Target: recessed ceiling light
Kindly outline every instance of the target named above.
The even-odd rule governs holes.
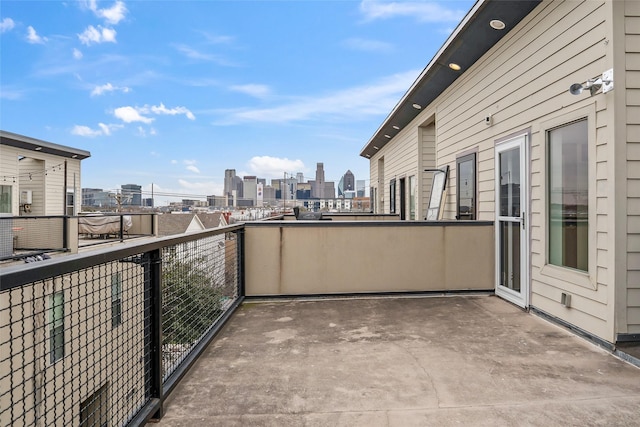
[[[372,147],[376,150],[379,150],[379,147],[375,146]]]
[[[366,157],[369,158],[372,156],[368,154],[367,153]]]
[[[490,21],[490,26],[495,29],[497,30],[501,30],[505,29],[506,26],[504,22],[500,20],[496,19]]]
[[[78,157],[75,153],[73,156],[72,154],[72,158],[74,158],[74,159]]]
[[[420,104],[414,103],[412,104],[413,108],[420,110],[423,107]]]
[[[394,125],[393,128],[397,130],[401,129],[400,128],[399,126]]]
[[[455,71],[457,71],[461,70],[461,66],[455,63],[451,63],[447,66],[449,66],[449,68]]]
[[[387,134],[384,135],[384,136],[389,139],[391,138],[391,136]]]
[[[42,147],[36,147],[35,150],[38,151],[42,150]]]

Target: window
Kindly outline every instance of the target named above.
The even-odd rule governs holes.
[[[64,296],[63,292],[57,292],[49,297],[49,326],[50,340],[50,358],[52,364],[64,357],[64,348],[65,344],[64,335]]]
[[[377,213],[376,206],[376,188],[374,187],[370,187],[370,204],[372,213]]]
[[[396,180],[394,179],[393,178],[390,182],[389,192],[390,191],[389,199],[390,213],[395,213],[396,209]]]
[[[459,157],[456,162],[457,172],[456,182],[457,180],[457,194],[456,198],[457,204],[457,208],[456,219],[461,220],[475,220],[477,216],[476,189],[476,152]]]
[[[547,233],[548,243],[548,262],[554,265],[571,268],[583,271],[588,271],[589,246],[588,237],[589,222],[588,153],[588,131],[587,120],[582,120],[547,131],[548,181],[547,207],[548,223]]]
[[[4,185],[0,185],[0,213],[12,213],[11,199],[12,191],[12,186]]]
[[[67,188],[66,197],[66,215],[71,216],[75,215],[75,190],[72,188]]]
[[[122,323],[122,278],[121,273],[117,272],[111,276],[111,309],[112,327],[116,327]]]
[[[97,426],[101,427],[109,425],[108,388],[108,384],[105,384],[92,395],[80,404],[80,427]]]
[[[414,221],[416,218],[416,195],[415,180],[415,176],[409,176],[409,182],[409,219]]]

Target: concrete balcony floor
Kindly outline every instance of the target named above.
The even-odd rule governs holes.
[[[561,328],[493,296],[473,296],[382,298],[359,298],[277,301],[243,304],[166,402],[162,426],[418,426],[481,425],[492,426],[536,425],[544,426],[637,425],[640,419],[640,369]]]

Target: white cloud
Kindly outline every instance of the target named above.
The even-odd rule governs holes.
[[[374,0],[362,0],[360,4],[360,10],[367,21],[400,17],[409,17],[417,20],[421,22],[459,22],[465,15],[465,11],[450,9],[438,3],[427,1],[397,2],[385,2]]]
[[[42,37],[38,35],[36,31],[32,26],[28,26],[27,29],[27,41],[32,44],[43,44],[48,40],[46,37]]]
[[[271,91],[269,87],[265,85],[255,84],[247,84],[243,85],[235,85],[230,87],[230,90],[242,93],[258,98],[264,98],[270,95]]]
[[[105,135],[111,135],[111,132],[114,130],[123,128],[123,125],[115,124],[108,124],[108,125],[101,123],[98,124],[98,125]]]
[[[110,28],[106,28],[99,26],[97,28],[90,25],[90,26],[86,28],[84,32],[78,35],[79,38],[82,44],[89,46],[94,43],[105,43],[107,42],[116,43],[116,31]]]
[[[76,48],[74,48],[73,51],[73,57],[76,59],[81,59],[83,56],[82,52]]]
[[[186,169],[194,173],[200,174],[200,171],[196,165],[197,161],[195,160],[183,160],[183,163],[188,166],[186,166]]]
[[[344,41],[343,44],[348,48],[355,50],[363,51],[382,52],[387,52],[393,49],[393,44],[375,40],[364,39],[358,38],[351,38]]]
[[[303,171],[305,168],[304,163],[300,160],[291,160],[287,158],[282,158],[267,156],[255,156],[250,159],[247,166],[252,173],[258,176],[268,178],[275,178],[282,177],[284,172],[299,171]]]
[[[129,106],[119,107],[114,110],[114,116],[120,119],[126,123],[139,122],[149,124],[154,121],[154,118],[145,117],[140,114],[139,110],[133,107]]]
[[[87,126],[79,125],[75,125],[71,132],[72,134],[87,137],[94,137],[98,136],[102,134],[101,130],[94,130]]]
[[[235,66],[235,64],[217,55],[206,53],[201,52],[191,47],[185,45],[179,44],[173,44],[174,48],[185,56],[190,59],[201,61],[213,62],[223,66]]]
[[[195,120],[195,115],[185,107],[177,107],[170,109],[166,108],[162,102],[159,106],[151,106],[150,111],[158,115],[171,115],[184,114],[187,118],[191,120]],[[148,107],[144,106],[145,114],[148,110]]]
[[[178,194],[187,192],[193,194],[198,194],[202,196],[207,195],[211,195],[222,194],[224,190],[224,185],[214,182],[194,182],[188,181],[184,179],[178,179],[178,183],[180,187],[180,191],[173,191]]]
[[[13,100],[22,99],[25,94],[26,90],[21,88],[17,89],[13,87],[3,85],[0,89],[0,99]]]
[[[393,107],[419,74],[418,69],[407,72],[396,74],[369,84],[346,89],[341,91],[325,95],[311,96],[296,99],[286,104],[270,108],[221,111],[228,115],[220,120],[216,124],[233,124],[241,122],[260,122],[281,123],[319,119],[352,120],[362,119],[385,114]]]
[[[171,160],[171,164],[176,164],[179,162],[176,160]]]
[[[100,86],[96,86],[91,92],[91,96],[98,96],[103,94],[107,92],[120,91],[124,93],[128,93],[131,89],[127,87],[120,87],[114,86],[110,83],[106,83],[106,84]]]
[[[15,25],[14,21],[10,18],[4,18],[0,23],[0,33],[3,33],[12,30],[15,26]]]
[[[156,130],[154,128],[150,127],[149,129],[145,129],[141,126],[138,126],[137,131],[136,129],[136,134],[141,137],[153,136],[157,134]]]
[[[98,8],[97,1],[95,0],[85,0],[81,2],[82,5],[90,10],[98,17],[104,19],[107,23],[112,24],[117,24],[124,19],[128,11],[123,1],[118,0],[109,8]]]
[[[124,19],[127,12],[127,9],[125,5],[122,1],[116,1],[112,7],[108,9],[98,9],[96,12],[97,16],[104,18],[108,23],[113,24],[117,24],[123,19]]]
[[[150,114],[163,115],[177,115],[182,114],[191,120],[195,120],[195,115],[185,107],[177,107],[170,109],[165,107],[163,103],[158,106],[150,106],[146,105],[142,107],[136,107],[128,106],[116,108],[114,111],[115,116],[127,123],[138,122],[142,122],[148,124],[156,119],[146,116]],[[155,130],[152,130],[153,134],[155,134]]]
[[[201,34],[205,37],[206,41],[210,44],[227,44],[232,43],[235,39],[234,37],[230,36],[213,35],[208,33],[204,31],[200,31]]]
[[[81,125],[75,125],[71,131],[72,134],[85,137],[107,136],[111,135],[112,131],[124,127],[121,125],[114,124],[110,124],[98,123],[98,129],[91,129],[90,127]]]

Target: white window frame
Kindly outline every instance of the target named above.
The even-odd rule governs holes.
[[[597,290],[597,280],[596,276],[597,266],[597,214],[596,205],[597,201],[596,152],[597,141],[596,136],[596,109],[594,104],[563,114],[541,123],[539,131],[540,142],[539,151],[543,165],[540,176],[540,206],[542,219],[540,226],[540,235],[542,239],[540,247],[543,255],[544,263],[540,269],[540,274],[553,281],[554,286],[565,289],[569,286],[574,285],[590,289]],[[549,201],[547,195],[548,188],[549,161],[547,148],[548,144],[548,131],[583,119],[587,119],[588,153],[588,173],[589,203],[588,214],[589,218],[588,237],[590,244],[588,259],[588,272],[555,265],[549,263],[548,229],[549,219],[548,215],[549,209]]]

